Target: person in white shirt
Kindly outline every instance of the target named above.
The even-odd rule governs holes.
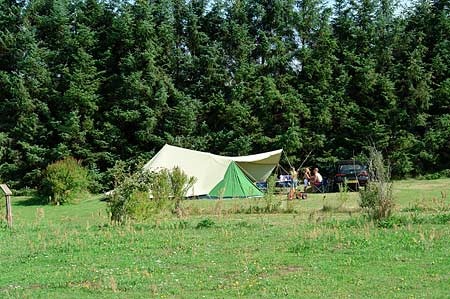
[[[313,173],[313,175],[311,179],[313,185],[314,184],[316,186],[320,186],[322,184],[323,178],[321,174],[320,175],[319,170],[318,168],[314,168]]]

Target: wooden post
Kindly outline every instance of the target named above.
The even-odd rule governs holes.
[[[11,191],[6,184],[0,184],[0,187],[4,194],[5,194],[6,200],[6,219],[9,227],[12,228],[12,217],[11,198],[12,193]]]

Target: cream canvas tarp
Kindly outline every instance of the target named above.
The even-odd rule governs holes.
[[[247,156],[231,157],[217,155],[205,152],[195,151],[166,144],[144,167],[145,170],[154,171],[159,171],[162,169],[172,169],[177,166],[184,171],[188,176],[195,176],[196,182],[188,192],[187,196],[208,196],[217,184],[222,181],[226,172],[233,160],[239,167],[253,182],[266,180],[278,164],[282,151],[280,150]]]

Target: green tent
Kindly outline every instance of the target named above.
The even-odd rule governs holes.
[[[242,171],[233,160],[229,165],[222,180],[213,188],[209,194],[210,197],[227,198],[248,197],[252,197],[263,196],[263,194],[253,183]]]

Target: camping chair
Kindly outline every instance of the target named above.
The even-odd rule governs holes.
[[[328,190],[328,182],[327,178],[323,178],[322,182],[318,185],[312,184],[313,192],[314,193],[326,193]]]

